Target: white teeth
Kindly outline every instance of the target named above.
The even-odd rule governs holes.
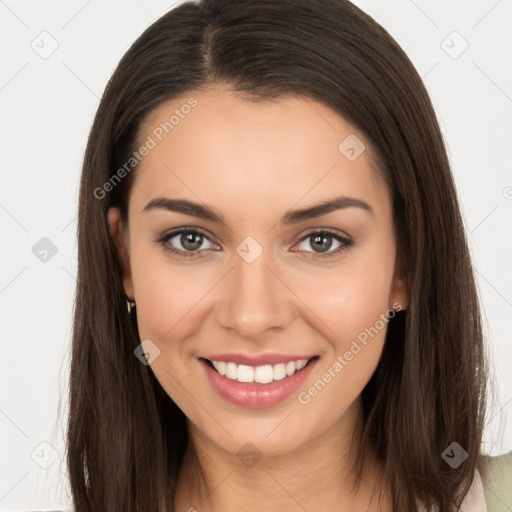
[[[238,367],[235,363],[231,362],[226,363],[226,377],[234,380],[237,379]]]
[[[288,362],[285,367],[286,374],[289,376],[296,372],[296,363],[292,361],[293,362]]]
[[[253,382],[254,380],[254,375],[255,371],[253,367],[244,365],[239,365],[238,368],[237,376],[237,380],[241,382]]]
[[[211,361],[214,367],[218,372],[219,374],[224,375],[226,374],[226,362],[222,361]]]
[[[284,363],[280,363],[273,366],[273,380],[280,380],[286,377],[286,368]]]
[[[301,361],[297,361],[296,364],[297,370],[299,370],[303,368],[306,365],[307,361],[308,360],[299,360]]]
[[[293,375],[296,371],[300,370],[307,364],[308,360],[304,359],[303,360],[291,361],[287,363],[280,363],[273,365],[266,365],[255,367],[244,365],[238,365],[232,362],[216,361],[210,361],[219,374],[223,375],[232,380],[237,380],[240,382],[249,383],[254,382],[264,384],[283,379],[287,376]]]
[[[216,368],[219,373],[219,374],[224,375],[226,374],[226,364],[224,361],[220,361],[217,363],[218,365]]]
[[[254,381],[259,383],[263,383],[263,384],[272,382],[273,378],[273,369],[272,365],[266,365],[260,366],[255,368],[254,375]]]

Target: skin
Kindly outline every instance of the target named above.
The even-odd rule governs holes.
[[[350,346],[357,336],[397,303],[402,310],[408,305],[407,284],[397,257],[390,191],[376,169],[375,155],[362,134],[333,111],[312,99],[296,96],[280,97],[277,101],[253,102],[234,94],[226,87],[219,87],[191,93],[156,107],[141,128],[139,140],[144,142],[151,131],[193,96],[199,104],[139,163],[129,200],[128,223],[123,225],[116,208],[109,209],[108,224],[124,264],[124,287],[127,297],[135,301],[140,339],[149,339],[162,351],[150,367],[165,390],[187,416],[191,441],[180,470],[175,500],[176,510],[224,511],[260,510],[314,511],[333,510],[362,511],[376,506],[380,491],[380,511],[392,510],[381,464],[370,451],[360,488],[354,493],[352,465],[362,418],[360,394],[378,364],[385,338],[386,326],[307,404],[300,404],[295,393],[277,405],[261,409],[251,409],[228,403],[211,387],[197,357],[219,352],[317,354],[320,359],[300,391],[307,390]],[[372,206],[374,215],[358,207],[345,208],[292,225],[280,225],[278,221],[287,211],[309,207],[342,195],[361,199]],[[159,209],[141,212],[151,199],[163,196],[208,204],[225,217],[227,226],[185,214]],[[207,235],[194,257],[184,259],[167,252],[155,239],[179,227],[196,227]],[[354,241],[354,245],[326,258],[308,235],[327,228]],[[248,235],[254,238],[264,251],[254,262],[248,264],[235,250]],[[337,147],[351,133],[367,145],[363,153],[351,162]],[[247,442],[255,445],[263,457],[252,467],[245,466],[236,454]],[[206,477],[206,489],[194,478],[198,465]],[[186,251],[178,235],[166,244]],[[329,238],[332,254],[341,244],[334,238]]]

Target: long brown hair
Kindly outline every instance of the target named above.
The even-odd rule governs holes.
[[[443,511],[455,511],[470,485],[476,468],[482,472],[480,451],[486,390],[486,364],[479,307],[469,252],[447,154],[432,104],[420,76],[396,41],[374,20],[347,0],[205,0],[183,3],[162,16],[139,37],[120,61],[104,92],[89,137],[81,177],[78,220],[78,273],[74,314],[67,449],[72,494],[76,511],[171,511],[179,467],[188,439],[186,418],[146,366],[133,355],[139,340],[136,315],[127,313],[120,258],[107,228],[107,209],[118,205],[126,221],[128,195],[136,170],[125,167],[137,147],[140,127],[151,111],[163,102],[219,82],[248,97],[264,101],[289,93],[319,100],[360,129],[379,155],[379,170],[391,188],[398,253],[403,259],[408,278],[410,297],[408,309],[390,320],[385,346],[378,368],[363,392],[364,415],[363,442],[372,445],[385,465],[395,510],[416,510],[416,498]],[[460,466],[452,469],[441,454],[454,441],[469,454]]]

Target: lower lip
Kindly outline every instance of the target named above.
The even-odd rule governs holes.
[[[221,375],[215,370],[203,359],[198,359],[205,370],[209,382],[221,397],[234,404],[246,407],[255,408],[261,408],[274,405],[286,399],[303,384],[319,359],[315,357],[314,359],[310,360],[306,366],[292,375],[288,376],[283,379],[266,384],[250,383],[242,383],[236,380],[230,379]]]

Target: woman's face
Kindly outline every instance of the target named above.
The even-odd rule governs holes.
[[[359,396],[379,362],[391,308],[405,309],[407,298],[405,281],[395,272],[396,248],[389,190],[375,169],[371,149],[361,133],[321,103],[289,95],[274,102],[249,102],[221,88],[204,93],[189,94],[159,106],[145,123],[139,138],[140,160],[129,201],[128,225],[120,224],[117,209],[109,210],[111,232],[125,261],[124,285],[127,296],[135,300],[139,333],[152,370],[163,387],[190,420],[197,433],[234,454],[249,442],[264,454],[285,454],[334,429],[354,425]],[[291,362],[307,358],[308,364],[300,370]],[[205,360],[218,360],[219,373]],[[330,208],[320,206],[335,201]]]

